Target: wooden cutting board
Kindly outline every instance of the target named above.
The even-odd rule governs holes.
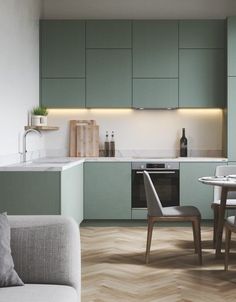
[[[96,124],[95,120],[71,120],[70,123],[70,156],[73,157],[98,157],[99,155],[99,126],[97,125]]]

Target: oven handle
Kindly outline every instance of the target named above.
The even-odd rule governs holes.
[[[177,172],[173,171],[147,171],[149,175],[150,174],[174,174]],[[136,174],[142,174],[145,172],[141,171],[136,171]]]

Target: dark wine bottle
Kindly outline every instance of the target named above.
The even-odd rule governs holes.
[[[115,144],[114,135],[114,131],[112,131],[110,145],[110,155],[111,157],[115,157]]]
[[[187,157],[187,139],[185,135],[185,128],[182,128],[182,136],[180,140],[180,157]]]
[[[104,146],[104,155],[105,157],[109,157],[109,153],[110,152],[109,148],[110,150],[109,146],[108,131],[106,131],[106,136]]]

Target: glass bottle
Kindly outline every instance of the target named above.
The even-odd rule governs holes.
[[[115,144],[114,135],[114,131],[112,131],[110,145],[110,155],[111,157],[115,157]]]
[[[104,145],[104,155],[105,157],[109,157],[109,153],[110,151],[109,148],[110,150],[109,145],[108,131],[106,131],[106,135]]]
[[[185,135],[185,128],[182,128],[182,137],[180,139],[180,157],[187,157],[187,139]]]

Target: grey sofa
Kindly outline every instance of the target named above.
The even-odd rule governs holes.
[[[59,302],[79,302],[81,291],[81,279],[80,246],[79,229],[74,220],[60,216],[8,216],[11,227],[11,248],[16,270],[25,284],[24,286],[0,288],[0,301],[3,302]]]

